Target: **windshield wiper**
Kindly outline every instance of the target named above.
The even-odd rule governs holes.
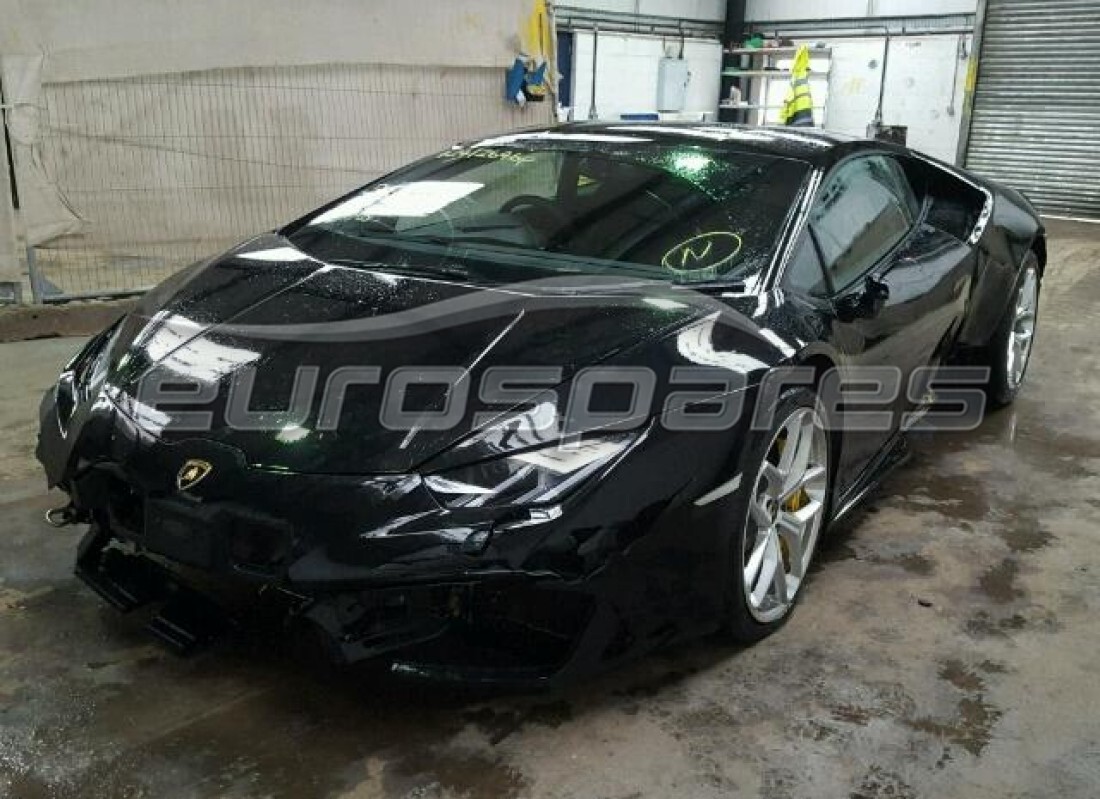
[[[435,266],[427,265],[391,265],[374,262],[357,261],[352,259],[325,259],[328,263],[380,271],[400,275],[405,275],[417,277],[444,277],[461,280],[469,280],[471,276],[469,271],[460,266],[453,264],[444,264]]]
[[[483,244],[508,248],[525,248],[521,245],[486,236],[473,236],[457,235],[453,236],[431,235],[413,235],[400,237],[407,241],[428,243],[443,246],[458,246],[464,244]]]
[[[673,289],[685,289],[703,291],[709,291],[720,290],[726,292],[741,294],[746,292],[747,288],[746,282],[742,281],[724,281],[720,279],[693,282],[689,281],[674,281],[670,284]]]

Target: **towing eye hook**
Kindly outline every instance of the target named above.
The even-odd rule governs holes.
[[[63,506],[50,509],[45,512],[45,519],[46,523],[55,528],[59,528],[78,523],[82,520],[81,515],[71,502]]]

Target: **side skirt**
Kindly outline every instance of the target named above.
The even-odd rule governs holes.
[[[898,432],[891,437],[879,452],[868,464],[855,482],[835,503],[836,510],[829,521],[830,527],[847,516],[895,469],[907,461],[911,456],[904,433]]]

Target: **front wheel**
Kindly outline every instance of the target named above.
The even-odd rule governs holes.
[[[1034,253],[1029,253],[1017,280],[1012,301],[1006,310],[986,350],[984,360],[990,371],[986,392],[992,406],[1001,407],[1011,404],[1015,399],[1024,381],[1036,330],[1039,294],[1041,281],[1038,260]]]
[[[824,523],[831,481],[829,439],[814,393],[804,388],[786,392],[777,404],[771,429],[753,434],[742,459],[744,475],[752,480],[734,518],[733,573],[729,630],[738,641],[751,642],[767,636],[785,622],[800,594]]]

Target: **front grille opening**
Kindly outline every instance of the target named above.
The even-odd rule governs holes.
[[[411,649],[401,658],[427,664],[453,664],[477,670],[553,672],[566,662],[592,617],[593,605],[591,597],[579,593],[531,585],[515,584],[496,587],[482,586],[453,586],[436,606],[436,612],[448,617],[451,623],[447,634]]]
[[[555,666],[565,661],[591,617],[591,598],[578,593],[524,585],[517,585],[477,592],[462,637],[476,648],[484,661],[476,665],[491,665],[499,662],[502,655],[517,665],[532,666]]]
[[[106,504],[110,527],[114,531],[123,533],[133,537],[140,537],[144,535],[145,520],[144,513],[144,496],[124,481],[112,476],[108,483]]]
[[[248,519],[235,519],[232,525],[229,541],[229,553],[234,566],[252,572],[272,573],[285,563],[290,553],[291,545],[290,536],[286,530],[275,528],[268,524]]]

